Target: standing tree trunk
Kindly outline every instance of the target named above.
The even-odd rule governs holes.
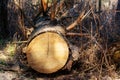
[[[0,37],[3,38],[7,38],[9,36],[9,32],[7,28],[8,27],[8,23],[7,20],[8,22],[7,18],[8,20],[7,14],[7,6],[8,0],[0,0]]]
[[[120,8],[120,0],[118,0],[117,9],[115,10],[117,10],[115,18],[118,25],[120,25],[119,20],[120,22],[120,10],[119,12]]]

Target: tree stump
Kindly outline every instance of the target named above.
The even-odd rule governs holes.
[[[67,62],[69,57],[69,47],[66,41],[63,36],[58,33],[60,31],[54,31],[58,28],[54,28],[55,27],[51,28],[47,28],[42,30],[41,29],[34,33],[35,35],[30,41],[26,49],[27,60],[29,65],[35,70],[41,73],[43,73],[47,74],[56,72],[63,68]]]

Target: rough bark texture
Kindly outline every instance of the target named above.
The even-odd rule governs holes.
[[[116,9],[118,12],[116,12],[116,18],[115,16],[117,23],[118,24],[120,25],[119,20],[120,22],[120,10],[119,12],[120,9],[120,0],[118,0],[117,9]]]

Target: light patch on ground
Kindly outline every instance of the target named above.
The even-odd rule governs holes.
[[[16,44],[7,44],[6,48],[4,50],[6,54],[10,56],[11,54],[11,56],[15,54],[16,48]]]
[[[6,56],[2,53],[0,53],[0,61],[4,61],[8,60],[8,56]]]
[[[5,71],[7,72],[0,72],[0,80],[12,80],[17,77],[17,74],[13,72]]]

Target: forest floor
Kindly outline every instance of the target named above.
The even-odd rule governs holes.
[[[24,67],[18,64],[17,65],[17,61],[15,57],[16,44],[8,43],[7,41],[7,44],[1,44],[3,43],[1,40],[0,47],[0,80],[120,80],[120,71],[119,69],[115,70],[111,70],[111,74],[109,71],[105,70],[104,71],[104,72],[99,71],[101,72],[95,70],[91,68],[90,70],[90,67],[87,71],[87,68],[86,68],[82,70],[82,68],[80,68],[82,64],[80,64],[74,65],[70,71],[66,70],[58,71],[57,73],[49,74],[42,74],[35,71],[30,68]],[[113,67],[114,69],[114,65],[112,65]]]

